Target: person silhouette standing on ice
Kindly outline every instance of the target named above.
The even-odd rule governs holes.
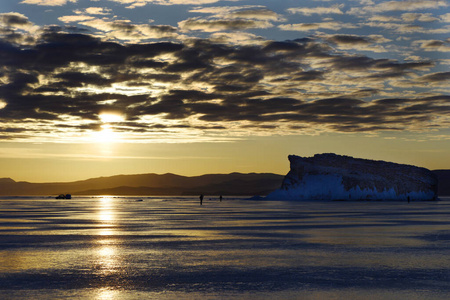
[[[200,205],[202,205],[203,199],[204,197],[202,193],[199,198],[200,198]]]

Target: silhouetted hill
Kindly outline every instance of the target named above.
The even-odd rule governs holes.
[[[438,195],[441,196],[450,196],[450,170],[434,170],[433,173],[437,174],[438,180]]]
[[[259,174],[255,173],[245,174],[240,173],[222,174],[211,174],[191,177],[169,174],[159,174],[122,175],[94,178],[80,181],[61,183],[40,183],[18,182],[8,178],[0,179],[0,195],[55,195],[63,193],[69,193],[73,195],[99,195],[103,194],[118,195],[194,195],[202,193],[204,194],[227,195],[264,195],[280,187],[284,176],[275,174],[265,173]]]
[[[9,178],[0,178],[0,184],[2,184],[15,183],[15,181],[13,179]]]

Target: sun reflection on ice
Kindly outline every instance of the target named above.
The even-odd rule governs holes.
[[[98,271],[101,276],[106,276],[117,273],[120,269],[120,261],[117,254],[116,247],[111,245],[108,243],[101,246],[97,251],[97,259]],[[109,286],[109,282],[104,282],[105,286]]]
[[[102,288],[100,289],[99,289],[95,299],[102,300],[118,299],[119,293],[119,291],[114,290],[110,288]]]
[[[99,208],[98,219],[102,224],[107,225],[113,221],[115,219],[113,207],[113,199],[110,197],[104,197],[100,198],[100,203]]]
[[[115,274],[120,271],[122,262],[119,254],[117,250],[117,245],[118,241],[116,237],[116,225],[115,202],[113,198],[106,196],[99,198],[97,220],[99,224],[96,243],[98,247],[96,250],[96,263],[98,272],[105,280],[102,288],[99,293],[98,299],[113,299],[109,297],[113,291],[105,288],[111,286],[111,281],[115,279],[108,276]]]

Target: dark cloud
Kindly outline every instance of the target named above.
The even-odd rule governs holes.
[[[218,95],[207,93],[201,91],[195,90],[173,90],[167,94],[162,96],[161,98],[163,101],[166,100],[181,100],[189,102],[194,102],[208,100],[216,99],[221,96]]]
[[[432,82],[436,82],[449,81],[450,79],[450,72],[436,72],[438,73],[427,74],[420,78],[421,81]]]
[[[433,48],[440,47],[446,44],[445,43],[445,42],[438,40],[431,40],[429,41],[428,41],[422,44],[422,47],[425,48]]]
[[[183,43],[167,42],[124,44],[102,40],[90,35],[78,33],[64,33],[55,28],[43,31],[34,44],[20,45],[5,38],[0,44],[0,69],[4,84],[0,86],[0,119],[7,124],[1,131],[4,135],[23,136],[31,131],[14,131],[25,119],[56,128],[83,132],[100,130],[99,114],[115,111],[127,119],[114,125],[117,130],[141,133],[172,129],[227,130],[238,128],[269,130],[302,130],[306,128],[349,132],[408,129],[414,127],[428,128],[449,125],[441,122],[449,115],[449,97],[436,92],[430,93],[434,97],[390,97],[375,99],[383,91],[380,82],[387,85],[396,80],[407,80],[410,74],[418,74],[408,82],[426,84],[447,81],[450,76],[448,72],[426,73],[434,64],[429,61],[402,62],[391,59],[375,58],[338,51],[320,38],[308,38],[291,41],[269,41],[261,45],[230,45],[218,44],[206,39],[190,40]],[[362,44],[372,42],[366,37],[336,35],[328,38],[333,43]],[[87,123],[75,125],[65,122],[70,117]],[[5,22],[19,24],[27,21],[9,18]]]
[[[312,70],[310,71],[298,72],[293,76],[292,80],[297,81],[303,81],[307,82],[317,80],[323,79],[326,72],[322,71]]]
[[[373,38],[359,36],[353,35],[341,35],[339,34],[335,35],[331,35],[325,39],[336,44],[369,44],[374,42]]]
[[[64,80],[66,85],[73,87],[80,87],[84,85],[93,85],[104,86],[112,84],[110,80],[98,74],[94,73],[69,72],[64,72],[56,75],[54,78]]]
[[[259,8],[261,9],[252,9],[236,11],[228,15],[227,17],[236,18],[254,19],[265,20],[270,20],[277,21],[284,20],[281,16],[273,11],[263,8]]]
[[[305,44],[297,42],[292,41],[271,41],[262,49],[268,52],[286,51],[290,52],[294,52],[298,53],[300,51],[305,51]]]
[[[424,61],[412,62],[400,63],[396,61],[391,60],[379,59],[380,60],[376,60],[375,67],[375,68],[380,69],[392,71],[400,71],[413,70],[424,69],[422,68],[428,69],[435,66],[435,63],[431,61]]]
[[[231,30],[233,31],[238,30],[242,30],[260,28],[265,28],[274,27],[271,23],[265,20],[239,19],[204,19],[196,17],[197,18],[190,18],[186,20],[179,22],[179,27],[184,30],[194,30],[210,32],[222,31]]]
[[[4,13],[0,14],[0,24],[1,24],[8,27],[12,27],[25,28],[33,26],[32,22],[29,21],[27,17],[19,13],[11,12],[9,13]]]
[[[386,59],[375,59],[365,56],[335,56],[331,61],[334,67],[338,69],[345,70],[345,69],[350,70],[381,70],[384,72],[388,72],[392,74],[392,72],[404,72],[408,70],[413,70],[417,69],[430,68],[436,65],[430,61],[425,61],[411,62],[401,63],[397,61]]]
[[[384,80],[391,78],[399,78],[404,76],[405,74],[405,72],[399,71],[393,71],[391,72],[384,72],[372,74],[366,77],[367,79],[371,79]]]
[[[141,77],[142,78],[148,80],[154,80],[160,82],[167,82],[167,83],[180,81],[181,80],[181,76],[178,74],[157,73],[156,73],[152,74],[148,74]]]

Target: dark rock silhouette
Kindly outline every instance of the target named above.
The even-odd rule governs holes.
[[[289,155],[290,171],[284,178],[281,188],[268,196],[268,199],[317,200],[321,199],[326,200],[407,200],[408,196],[412,200],[433,200],[437,198],[437,191],[438,183],[437,176],[427,169],[414,166],[382,161],[355,158],[328,153],[329,154],[317,154],[313,157],[302,157],[293,155]]]

